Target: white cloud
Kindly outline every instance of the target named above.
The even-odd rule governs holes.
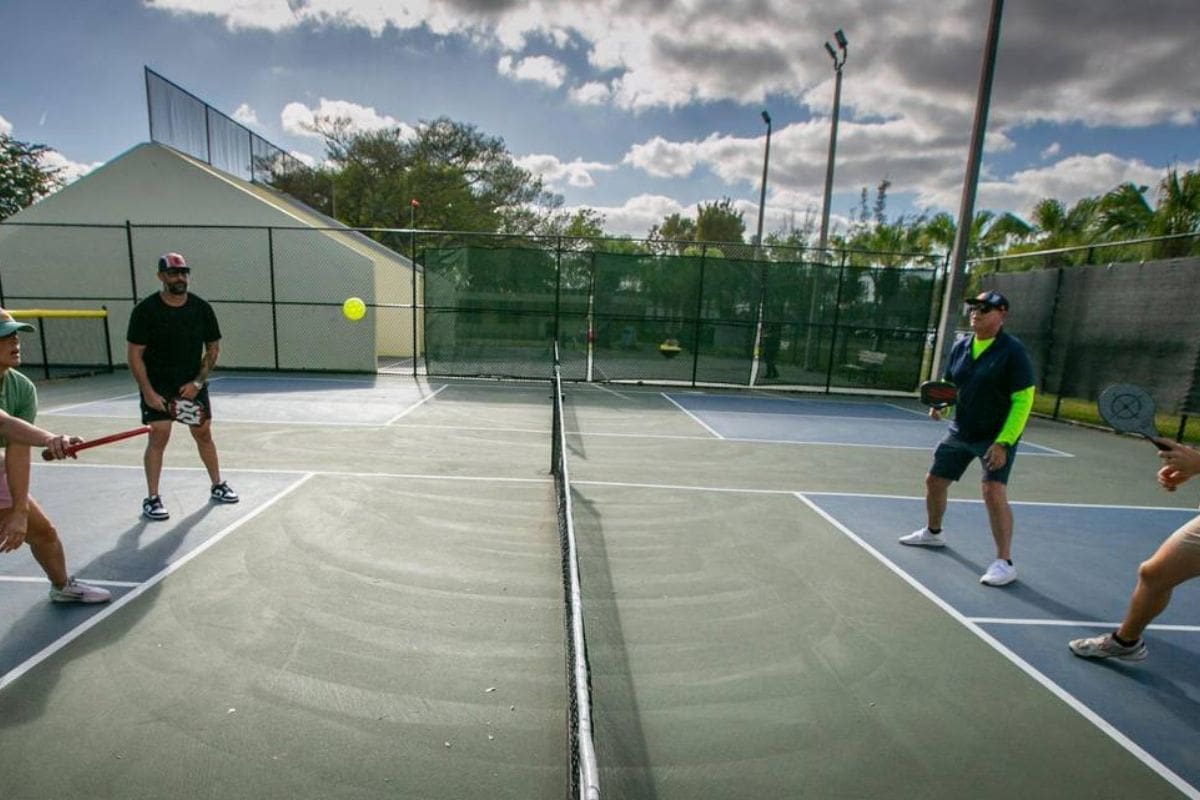
[[[310,108],[299,102],[288,103],[281,112],[281,125],[287,133],[297,136],[315,138],[322,138],[312,128],[319,120],[349,119],[351,131],[370,131],[398,127],[406,138],[410,137],[415,133],[412,127],[389,116],[379,114],[374,108],[360,105],[350,101],[321,98],[316,108]]]
[[[12,124],[2,116],[0,116],[0,134],[7,135],[11,135],[13,128]]]
[[[359,28],[379,37],[387,30],[466,39],[509,79],[569,90],[566,97],[577,106],[604,106],[633,113],[730,102],[755,107],[771,96],[796,103],[798,120],[774,130],[769,184],[773,198],[813,196],[824,181],[834,74],[820,43],[837,27],[844,27],[851,41],[842,90],[835,191],[842,194],[889,178],[893,192],[939,208],[957,210],[981,63],[988,10],[975,0],[860,0],[834,11],[818,3],[757,3],[749,14],[745,3],[656,3],[645,0],[331,0],[143,0],[162,12],[214,16],[233,29]],[[1092,0],[1084,17],[1074,3],[1019,3],[1006,6],[985,144],[987,154],[1013,153],[1027,128],[1058,125],[1131,128],[1161,124],[1196,126],[1200,111],[1193,77],[1200,72],[1200,54],[1186,20],[1196,20],[1195,0],[1154,0],[1150,9],[1124,0]],[[1154,174],[1141,182],[1157,183],[1163,169],[1111,155],[1080,155],[1072,132],[1040,154],[1045,168],[996,176],[996,159],[986,164],[977,207],[1021,211],[1041,197],[1104,192],[1128,176]],[[656,178],[683,180],[704,169],[748,198],[761,177],[763,135],[709,135],[676,142],[662,135],[631,145],[622,163]],[[316,108],[293,102],[282,113],[285,130],[301,137],[315,116],[348,116],[358,130],[400,124],[368,107],[324,98]],[[569,163],[561,156],[527,156],[549,180],[589,187],[598,167],[579,158]],[[611,226],[658,196],[638,195],[638,204],[606,210]]]
[[[233,119],[242,124],[248,127],[255,127],[259,124],[255,110],[246,103],[242,103],[235,110],[232,115]]]
[[[576,104],[588,106],[597,106],[606,104],[612,98],[612,90],[606,83],[594,81],[585,83],[570,90],[569,97]]]
[[[303,152],[295,150],[290,150],[288,155],[290,155],[298,160],[308,167],[315,167],[318,163],[317,159]]]
[[[71,183],[104,163],[105,162],[97,162],[86,164],[72,161],[55,150],[46,150],[41,157],[41,163],[47,167],[59,169],[58,175],[66,183]]]
[[[1045,167],[1020,171],[1005,180],[986,180],[980,182],[977,192],[976,208],[1000,211],[1010,211],[1028,219],[1033,208],[1040,200],[1050,197],[1060,200],[1068,206],[1082,198],[1103,194],[1125,182],[1156,187],[1164,175],[1164,171],[1136,159],[1125,159],[1106,153],[1088,156],[1082,155],[1070,156]],[[923,199],[931,205],[947,208],[957,208],[957,198],[947,189],[930,191]]]
[[[602,207],[589,206],[603,215],[606,220],[606,231],[615,235],[626,235],[638,238],[644,237],[652,226],[661,222],[667,216],[674,213],[688,214],[694,213],[694,209],[686,208],[676,200],[662,195],[641,194],[626,200],[622,205]],[[583,207],[570,207],[563,210],[573,213]]]
[[[539,83],[552,88],[558,88],[563,84],[566,74],[566,69],[561,63],[547,56],[534,56],[521,59],[515,59],[509,55],[504,55],[498,61],[497,70],[500,75],[515,80]]]
[[[570,162],[564,162],[555,156],[547,154],[533,154],[514,159],[518,166],[540,176],[551,185],[565,182],[575,188],[587,188],[595,185],[593,173],[610,171],[617,169],[615,165],[598,162],[587,162],[577,159]]]

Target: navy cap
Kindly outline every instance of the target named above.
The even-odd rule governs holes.
[[[982,308],[995,308],[1003,310],[1009,310],[1009,302],[1005,296],[999,292],[994,290],[988,290],[981,293],[974,298],[968,299],[964,302],[970,306],[978,306]]]

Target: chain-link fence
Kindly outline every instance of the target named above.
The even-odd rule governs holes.
[[[1134,383],[1150,388],[1161,411],[1181,416],[1180,433],[1188,415],[1200,412],[1200,328],[1192,323],[1190,311],[1200,300],[1200,283],[1196,279],[1200,258],[1195,256],[1123,262],[1106,261],[1106,257],[1149,255],[1160,252],[1185,252],[1200,241],[1200,234],[1072,248],[1002,257],[976,263],[973,268],[980,286],[998,289],[1008,297],[1012,307],[1005,327],[1024,341],[1035,364],[1039,392],[1054,399],[1053,416],[1058,416],[1064,403],[1084,403],[1092,408],[1100,392],[1111,383]]]
[[[223,331],[221,363],[225,368],[372,372],[394,370],[443,376],[548,377],[551,343],[561,344],[563,377],[572,380],[627,381],[912,391],[921,378],[933,331],[943,259],[843,252],[818,260],[804,250],[731,244],[683,246],[668,243],[343,228],[150,225],[65,225],[7,222],[0,224],[0,302],[11,307],[108,308],[114,340],[112,357],[123,364],[123,334],[134,303],[159,289],[155,264],[162,251],[183,252],[192,268],[191,290],[215,306]],[[370,313],[361,323],[348,322],[339,311],[346,297],[362,297]]]

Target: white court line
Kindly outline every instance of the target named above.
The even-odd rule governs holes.
[[[435,397],[448,386],[444,384],[430,394],[424,396],[416,402],[411,404],[399,413],[384,423],[384,427],[389,426],[429,400]]]
[[[1031,626],[1091,627],[1099,628],[1116,629],[1120,626],[1120,622],[1103,622],[1091,620],[1064,620],[970,617],[971,621],[977,624],[1012,625]],[[1200,626],[1195,625],[1152,624],[1147,626],[1147,630],[1156,630],[1178,632],[1200,632]]]
[[[843,497],[911,501],[924,503],[925,496],[821,491],[808,491],[792,489],[763,489],[731,487],[589,480],[572,478],[572,485],[680,491],[757,494],[803,494],[810,497]],[[1010,505],[1041,506],[1060,508],[1149,511],[1160,511],[1194,513],[1194,509],[1177,507],[1123,505],[1108,504],[1052,502],[1046,501],[1018,501],[1009,499]],[[949,498],[948,503],[983,505],[983,499],[959,498]]]
[[[409,473],[374,472],[299,469],[222,467],[222,472],[234,474],[291,475],[309,476],[313,475],[324,476],[361,478],[375,477],[431,480],[542,484],[552,482],[553,478],[548,474],[543,478],[526,478],[503,476],[483,476],[445,475]],[[70,464],[70,469],[111,469],[137,471],[144,471],[143,465],[89,464]],[[168,471],[201,472],[206,469],[202,467],[167,467]],[[59,469],[65,467],[52,464],[36,464],[40,468]]]
[[[117,395],[75,403],[64,406],[60,406],[47,409],[39,409],[40,413],[45,414],[49,414],[62,413],[69,410],[99,403],[104,403],[131,398],[135,398],[139,396],[139,392],[127,392]]]
[[[665,392],[660,392],[659,395],[675,406],[718,439],[724,439],[726,438],[713,429],[697,416],[676,401]]]
[[[36,577],[14,576],[0,576],[0,583],[6,582],[23,583],[40,583],[49,585],[49,580],[44,576]],[[117,581],[105,580],[94,580],[89,578],[84,581],[89,584],[122,587],[135,587],[141,584],[138,582]]]
[[[313,477],[316,473],[308,473],[292,484],[286,487],[253,511],[228,526],[176,561],[167,566],[128,593],[106,605],[103,609],[67,632],[43,649],[0,677],[0,691],[36,666],[125,606],[234,531],[260,514]]]
[[[601,384],[595,384],[594,388],[604,391],[626,401],[631,401],[631,397]]]
[[[800,492],[796,492],[795,497],[861,547],[886,567],[1020,669],[1098,728],[1189,798],[1200,800],[1200,792],[1076,698],[989,634],[976,623],[964,615],[923,584],[907,573],[876,549]]]

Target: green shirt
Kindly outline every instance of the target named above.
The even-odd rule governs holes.
[[[37,413],[37,392],[34,383],[27,377],[15,369],[8,369],[0,383],[0,409],[11,415],[33,424]],[[0,447],[7,446],[7,438],[0,435]]]

